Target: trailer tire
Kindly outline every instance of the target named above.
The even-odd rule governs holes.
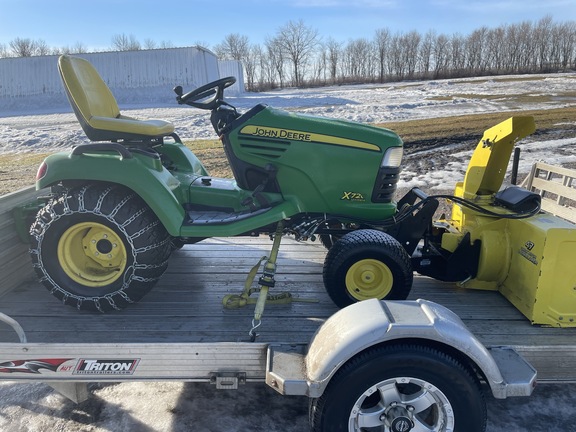
[[[423,430],[466,432],[481,432],[485,430],[487,413],[484,395],[477,379],[460,361],[434,348],[406,343],[373,348],[359,354],[343,366],[331,380],[321,397],[310,401],[310,419],[312,432],[324,432],[376,430],[398,431]]]
[[[82,310],[105,312],[121,309],[140,300],[154,285],[167,268],[168,260],[171,251],[169,235],[154,213],[137,194],[121,186],[95,183],[69,190],[52,199],[40,210],[31,228],[31,256],[35,270],[41,281],[50,292],[64,303]]]
[[[356,302],[372,298],[376,298],[380,300],[405,300],[409,294],[413,280],[413,272],[410,258],[400,243],[388,234],[376,230],[362,229],[346,234],[332,246],[328,252],[324,263],[323,274],[323,279],[326,291],[335,304],[342,308]]]

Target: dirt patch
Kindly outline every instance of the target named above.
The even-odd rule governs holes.
[[[17,153],[13,154],[3,154],[0,158],[0,195],[2,195],[19,190],[28,186],[34,185],[37,170],[40,164],[47,154],[43,153]]]

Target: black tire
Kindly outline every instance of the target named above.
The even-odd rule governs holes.
[[[70,190],[49,202],[39,212],[31,230],[31,256],[35,270],[41,281],[50,292],[64,303],[78,309],[105,312],[121,309],[132,303],[139,301],[155,284],[167,268],[168,259],[171,251],[169,235],[152,210],[133,192],[120,186],[99,184],[92,184]]]
[[[335,304],[342,308],[359,301],[374,298],[381,300],[405,300],[409,294],[413,280],[413,272],[410,258],[400,243],[388,234],[376,230],[362,229],[346,234],[330,248],[325,259],[323,271],[323,279],[326,291]]]
[[[186,244],[186,242],[180,238],[178,237],[171,237],[170,240],[170,247],[172,251],[176,251],[182,249]]]
[[[414,430],[425,430],[465,432],[485,432],[487,414],[484,396],[478,381],[470,371],[459,361],[436,349],[412,344],[397,344],[397,345],[373,348],[356,356],[337,372],[320,398],[311,400],[310,407],[311,430],[315,432],[362,431],[389,431]]]

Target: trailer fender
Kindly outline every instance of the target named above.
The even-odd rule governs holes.
[[[365,350],[377,345],[408,340],[432,341],[458,350],[480,369],[496,398],[501,398],[531,394],[535,379],[535,371],[521,357],[517,355],[523,365],[528,365],[521,379],[504,371],[504,377],[501,369],[517,370],[516,365],[510,366],[510,351],[506,349],[496,356],[492,355],[465,326],[458,316],[448,309],[438,304],[426,300],[406,301],[380,301],[373,299],[357,303],[343,309],[332,316],[321,326],[312,339],[305,358],[305,365],[308,395],[313,398],[321,396],[333,376],[348,360]],[[498,357],[503,361],[496,362],[494,357]]]

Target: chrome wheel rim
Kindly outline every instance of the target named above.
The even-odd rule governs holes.
[[[436,432],[450,432],[454,430],[454,411],[448,399],[440,389],[428,382],[420,379],[409,377],[398,377],[382,381],[368,388],[357,400],[353,406],[349,418],[349,432],[372,431],[408,432],[412,431],[417,432],[429,431]]]

